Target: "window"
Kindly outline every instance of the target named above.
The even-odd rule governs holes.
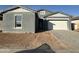
[[[15,27],[22,27],[22,15],[21,15],[17,14],[19,15],[15,15]]]
[[[45,15],[45,11],[40,11],[41,16],[42,15]]]

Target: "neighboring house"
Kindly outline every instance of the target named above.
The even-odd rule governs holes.
[[[48,22],[48,30],[71,30],[71,20],[72,16],[62,12],[55,12],[57,13],[53,13],[45,17],[45,18]]]
[[[78,29],[79,31],[79,16],[75,17],[73,17],[71,23],[72,30],[77,30]]]
[[[32,32],[33,33],[41,31],[56,30],[72,30],[73,28],[72,24],[74,21],[73,20],[73,16],[70,15],[62,12],[53,12],[42,9],[37,11],[35,11],[29,8],[25,8],[21,6],[16,6],[14,7],[13,7],[3,11],[3,12],[0,13],[0,30],[2,30],[2,32],[12,32],[10,33],[15,32],[25,32],[23,33],[28,32]]]

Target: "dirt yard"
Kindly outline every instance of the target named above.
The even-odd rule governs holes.
[[[67,49],[70,47],[66,45],[62,42],[57,39],[56,38],[52,33],[51,35],[51,31],[49,31],[47,32],[33,33],[0,33],[0,49],[16,49],[14,50],[19,49],[24,49],[29,50],[27,49],[32,49],[36,48],[45,43],[47,43],[49,46],[50,44],[50,46],[54,51],[59,50]],[[11,52],[11,51],[10,50],[10,52]]]

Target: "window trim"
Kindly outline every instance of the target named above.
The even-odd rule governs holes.
[[[14,17],[14,22],[16,22],[15,17],[15,16],[19,15],[18,16],[20,15],[22,17],[21,22],[21,27],[16,27],[16,24],[14,24],[14,29],[22,29],[22,26],[23,14],[15,14]]]

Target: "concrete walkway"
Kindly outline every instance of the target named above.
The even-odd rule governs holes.
[[[68,52],[70,50],[72,52],[79,52],[79,32],[72,31],[60,30],[53,30],[51,31],[58,39],[59,40],[68,45],[72,48],[68,49]]]

